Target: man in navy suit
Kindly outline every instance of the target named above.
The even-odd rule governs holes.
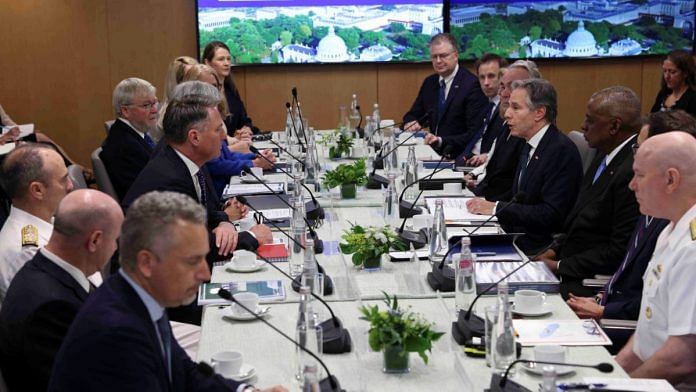
[[[502,226],[507,232],[526,234],[517,240],[517,244],[524,253],[533,254],[552,242],[552,234],[559,231],[566,216],[575,201],[582,176],[582,165],[578,150],[573,143],[553,125],[557,111],[556,91],[549,82],[541,79],[528,79],[514,82],[509,106],[505,114],[512,135],[525,139],[527,143],[520,154],[512,189],[516,198],[509,202],[492,202],[479,198],[468,200],[467,207],[472,213],[489,215],[494,213]]]
[[[430,132],[426,137],[425,142],[430,145],[437,151],[441,151],[445,146],[452,145],[454,157],[459,155],[470,141],[480,129],[489,104],[476,77],[463,67],[459,67],[458,60],[458,52],[455,39],[449,33],[443,33],[432,37],[430,44],[430,55],[435,74],[431,75],[424,80],[417,97],[411,108],[403,117],[404,125],[403,130],[417,132],[424,126],[417,121],[429,113]]]
[[[119,241],[122,268],[90,296],[76,317],[58,353],[49,386],[48,391],[243,391],[254,388],[216,375],[211,375],[191,360],[174,338],[164,308],[187,304],[195,300],[199,285],[211,277],[205,257],[209,250],[205,209],[188,196],[175,192],[151,192],[135,201],[127,213]],[[285,391],[283,387],[275,387],[273,391]]]
[[[45,247],[39,250],[33,258],[21,268],[11,283],[0,314],[0,366],[10,391],[46,391],[56,354],[74,318],[94,286],[86,278],[102,269],[115,250],[123,219],[121,208],[110,196],[95,190],[78,190],[67,195],[61,202],[56,213],[53,231],[49,241]]]
[[[158,117],[158,101],[156,97],[156,88],[146,81],[138,78],[129,78],[120,82],[113,91],[113,105],[117,118],[111,127],[103,144],[100,156],[103,161],[111,181],[120,200],[122,200],[135,179],[148,162],[155,145],[148,132],[156,128]]]
[[[640,100],[632,90],[621,86],[614,86],[596,92],[589,100],[582,128],[590,147],[597,149],[598,153],[583,179],[581,190],[575,205],[567,217],[562,230],[567,237],[559,246],[546,252],[541,258],[551,270],[561,276],[561,293],[567,300],[569,292],[581,296],[593,295],[593,290],[582,285],[582,279],[593,278],[596,274],[611,275],[616,271],[623,259],[626,247],[639,215],[638,206],[634,193],[627,187],[632,177],[633,152],[631,146],[636,140],[636,134],[640,129]]]

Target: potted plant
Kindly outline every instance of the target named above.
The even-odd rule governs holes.
[[[339,245],[341,252],[345,254],[352,254],[352,261],[355,266],[361,266],[364,268],[380,268],[382,255],[388,253],[390,249],[402,250],[406,250],[406,244],[400,239],[389,225],[379,228],[373,226],[365,227],[358,225],[352,225],[350,229],[345,231],[341,237],[343,241]]]
[[[384,368],[384,373],[404,373],[409,372],[409,354],[416,351],[426,364],[428,363],[428,354],[432,348],[432,344],[445,334],[441,332],[437,332],[432,329],[433,324],[424,320],[422,316],[409,310],[404,310],[399,307],[397,297],[383,292],[385,296],[385,302],[388,310],[380,310],[378,306],[363,306],[359,309],[364,316],[360,318],[369,322],[370,327],[367,339],[372,350],[383,352]]]
[[[365,162],[363,158],[351,164],[340,164],[333,170],[327,171],[322,177],[322,181],[325,186],[330,189],[341,185],[341,196],[346,199],[351,198],[355,198],[356,194],[356,189],[358,185],[363,185],[367,183],[367,178],[365,170]]]
[[[338,132],[335,140],[335,144],[329,148],[329,159],[338,159],[344,156],[348,156],[351,148],[353,144],[353,139],[348,136]]]

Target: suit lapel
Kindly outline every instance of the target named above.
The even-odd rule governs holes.
[[[544,165],[545,150],[551,140],[557,136],[555,132],[559,132],[554,125],[550,125],[548,129],[539,143],[535,151],[531,154],[530,159],[519,187],[520,190],[524,190],[529,180],[530,179],[534,178],[535,172],[537,170]]]
[[[196,200],[200,203],[200,201],[196,191],[195,186],[193,182],[193,178],[188,168],[182,159],[178,155],[174,149],[170,146],[168,144],[165,148],[165,156],[173,165],[176,171],[180,173],[180,177],[185,185],[186,190],[186,194]]]
[[[67,272],[44,256],[44,255],[38,252],[36,257],[37,267],[54,278],[73,292],[76,298],[81,302],[86,301],[88,294],[76,280]]]
[[[453,79],[449,89],[443,110],[443,113],[439,116],[440,120],[442,120],[446,114],[455,96],[460,90],[461,78],[461,68],[457,73]],[[438,126],[439,129],[439,123]]]

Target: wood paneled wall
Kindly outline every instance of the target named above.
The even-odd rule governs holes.
[[[38,128],[51,136],[82,164],[89,164],[89,154],[104,138],[103,122],[114,117],[111,101],[112,87],[125,77],[137,76],[150,81],[158,88],[160,97],[167,64],[178,55],[196,55],[195,0],[22,0],[2,3],[0,20],[13,22],[0,24],[0,103],[17,123],[35,123]],[[379,102],[383,118],[392,118],[398,121],[411,104],[424,77],[432,72],[428,64],[404,64],[250,67],[234,69],[236,80],[250,115],[261,129],[280,129],[284,123],[285,102],[289,101],[291,87],[298,88],[304,114],[316,129],[332,128],[338,123],[338,106],[349,104],[351,94],[357,93],[365,114],[370,112],[373,102]],[[660,59],[645,59],[539,62],[543,76],[553,82],[559,93],[559,126],[566,131],[579,128],[587,99],[594,91],[607,86],[621,84],[633,88],[642,99],[644,112],[650,108],[659,87]]]

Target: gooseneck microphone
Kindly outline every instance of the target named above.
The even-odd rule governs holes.
[[[293,98],[293,102],[295,103],[297,110],[299,118],[300,124],[299,124],[305,143],[305,145],[309,145],[306,133],[306,130],[304,129],[304,125],[302,113],[296,87],[293,87],[291,91]]]
[[[321,220],[325,218],[325,213],[323,209],[312,192],[304,183],[300,181],[300,185],[309,193],[312,200],[312,208],[306,209],[307,218],[314,221]],[[257,148],[253,146],[249,146],[250,151],[272,165],[276,169],[287,175],[288,177],[293,178],[293,177],[289,172],[277,165],[269,159],[262,154]]]
[[[341,321],[334,313],[331,307],[319,296],[313,292],[310,292],[311,295],[326,307],[331,315],[331,318],[321,323],[320,326],[323,332],[323,353],[332,354],[340,354],[352,351],[352,340],[348,330],[344,328]],[[294,280],[291,276],[266,258],[258,254],[256,255],[263,260],[263,261],[292,281]]]
[[[497,377],[492,377],[490,389],[492,391],[504,391],[508,378],[510,370],[518,363],[527,363],[528,365],[535,364],[543,364],[563,366],[571,367],[592,368],[604,373],[610,373],[614,370],[614,366],[612,364],[604,362],[593,365],[546,361],[542,361],[523,359],[519,359],[512,362],[506,369],[502,377],[497,383],[493,380]],[[497,384],[497,388],[493,388],[496,386]]]
[[[291,123],[292,125],[293,131],[297,137],[297,139],[300,145],[303,150],[306,150],[305,144],[303,144],[302,139],[299,134],[296,126],[294,117],[292,114],[291,104],[288,102],[286,102],[286,109],[291,119]]]
[[[258,315],[247,307],[239,302],[233,297],[232,293],[222,287],[218,292],[218,296],[235,304],[244,310],[250,313],[253,317],[262,322],[306,353],[316,360],[322,367],[328,376],[320,381],[320,388],[322,392],[342,392],[338,379],[332,375],[325,363],[315,354],[293,339],[262,317]]]
[[[267,140],[273,144],[281,151],[285,153],[298,163],[300,163],[304,171],[305,165],[305,163],[297,157],[289,152],[289,151],[281,146],[275,141],[271,139]],[[251,151],[251,147],[250,145],[250,149]]]
[[[400,218],[404,219],[401,228],[402,232],[405,223],[405,219],[422,213],[422,209],[415,205],[422,193],[422,190],[412,203],[403,200],[404,195],[409,187],[422,182],[429,181],[437,173],[448,168],[440,165],[452,151],[452,146],[448,146],[444,148],[443,154],[432,173],[422,178],[407,184],[402,191],[399,197],[399,208]]]
[[[458,343],[462,344],[474,337],[480,337],[485,335],[485,321],[480,317],[473,314],[473,309],[475,304],[480,297],[489,292],[492,288],[496,287],[499,283],[508,278],[527,265],[534,261],[542,254],[549,249],[557,246],[565,240],[566,234],[555,234],[551,243],[533,256],[504,276],[496,282],[489,285],[477,295],[471,303],[466,313],[460,312],[457,321],[453,323],[452,328],[453,335]]]

